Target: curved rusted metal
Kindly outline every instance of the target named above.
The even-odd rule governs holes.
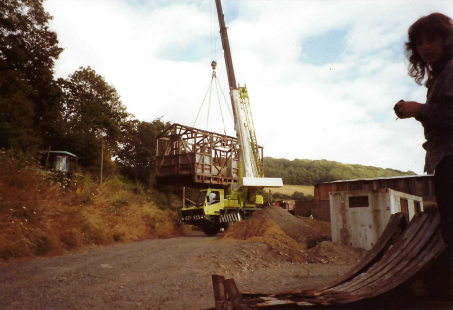
[[[242,309],[252,309],[288,305],[304,307],[318,305],[332,305],[345,304],[382,295],[409,280],[439,256],[446,247],[440,232],[440,218],[438,214],[421,213],[416,215],[407,226],[404,217],[400,212],[392,216],[386,228],[376,244],[356,266],[337,280],[320,289],[275,293],[277,294],[244,293],[240,294],[243,301]],[[217,309],[224,309],[219,306],[226,305],[230,302],[227,298],[216,304]],[[229,292],[225,286],[225,297],[238,292]],[[220,288],[222,280],[216,277],[217,284]],[[231,285],[231,279],[225,280]]]

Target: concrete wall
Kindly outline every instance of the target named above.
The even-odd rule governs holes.
[[[315,184],[314,193],[315,200],[329,200],[329,192],[338,191],[367,190],[375,190],[389,188],[401,192],[417,196],[423,197],[423,200],[430,200],[435,202],[434,183],[434,179],[433,175],[419,175],[415,176],[406,176],[382,178],[367,179],[347,180],[330,182]]]
[[[415,201],[418,201],[421,212],[423,209],[423,203],[422,198],[390,189],[374,190],[339,191],[330,193],[330,210],[332,233],[332,241],[339,242],[356,247],[363,248],[368,250],[372,248],[384,230],[390,218],[391,214],[402,211],[402,202],[409,221],[417,211]],[[407,205],[407,210],[404,206]]]

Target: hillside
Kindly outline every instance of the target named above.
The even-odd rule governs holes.
[[[291,161],[287,159],[275,159],[271,157],[265,157],[265,171],[266,177],[279,177],[283,179],[284,184],[301,185],[313,185],[319,183],[340,180],[347,180],[361,178],[365,178],[388,177],[406,175],[416,175],[411,171],[404,172],[399,170],[378,168],[379,167],[366,166],[355,164],[345,164],[333,161],[328,161],[324,159],[319,160],[297,159]]]
[[[274,193],[278,193],[290,196],[296,192],[298,192],[306,196],[313,196],[314,194],[314,186],[308,185],[294,185],[284,184],[283,187],[277,188],[264,188],[264,190],[268,192],[270,190]]]
[[[176,225],[177,214],[176,209],[182,202],[169,192],[146,189],[139,184],[135,184],[120,176],[110,176],[100,186],[98,181],[87,173],[73,178],[70,183],[59,174],[41,170],[36,162],[24,156],[19,156],[0,150],[0,261],[18,258],[48,255],[59,255],[81,247],[106,245],[118,242],[129,242],[147,239],[175,237],[181,235],[181,228]]]

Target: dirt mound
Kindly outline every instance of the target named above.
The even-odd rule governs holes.
[[[331,226],[330,222],[321,221],[307,217],[305,217],[297,216],[298,219],[306,224],[316,232],[322,235],[331,236]]]
[[[297,262],[302,262],[304,259],[300,252],[305,249],[290,237],[277,225],[270,221],[268,221],[262,218],[261,220],[253,219],[239,222],[231,226],[226,232],[222,239],[227,240],[245,240],[253,242],[258,242],[267,244],[271,250],[276,252],[280,255],[286,256],[288,261]]]
[[[297,242],[303,249],[308,249],[314,246],[319,242],[327,240],[331,237],[318,232],[302,220],[292,215],[282,208],[275,206],[268,206],[259,211],[255,212],[250,219],[264,219],[272,222],[280,227],[286,234]]]
[[[367,251],[364,249],[356,248],[338,243],[329,241],[325,241],[320,243],[314,247],[310,249],[305,253],[307,263],[326,264],[336,264],[340,265],[347,264],[356,264],[363,258]]]
[[[264,243],[269,246],[269,250],[291,262],[305,262],[317,264],[333,264],[337,265],[356,264],[365,255],[366,250],[355,248],[330,241],[330,223],[323,222],[307,218],[299,218],[295,217],[283,209],[275,206],[269,206],[259,211],[255,212],[249,220],[236,223],[230,226],[222,238],[225,240],[245,240],[255,242]]]

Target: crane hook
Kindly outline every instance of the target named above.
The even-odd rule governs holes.
[[[212,78],[216,78],[216,72],[215,70],[217,65],[216,61],[212,61],[211,65],[213,70],[212,76],[214,77]]]

